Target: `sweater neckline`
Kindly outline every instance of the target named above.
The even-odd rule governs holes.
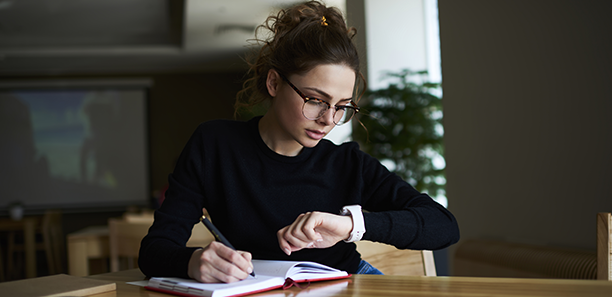
[[[289,163],[294,163],[301,162],[305,160],[309,157],[312,152],[314,148],[303,147],[302,151],[296,156],[285,156],[277,153],[268,147],[263,140],[259,131],[258,124],[262,116],[258,116],[249,120],[249,125],[255,139],[257,146],[262,153],[268,157],[272,159],[280,162]]]

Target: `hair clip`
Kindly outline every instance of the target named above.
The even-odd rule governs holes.
[[[322,16],[321,23],[322,26],[328,26],[328,22],[327,24],[325,16]]]

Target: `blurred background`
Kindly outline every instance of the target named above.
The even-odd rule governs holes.
[[[189,136],[200,122],[218,118],[233,118],[233,103],[247,69],[243,59],[255,29],[272,12],[296,2],[276,0],[109,0],[0,0],[0,188],[0,216],[11,222],[10,209],[22,209],[24,218],[37,217],[40,224],[50,209],[62,211],[61,231],[63,238],[89,227],[107,225],[109,219],[155,208],[165,188],[167,177]],[[341,9],[358,32],[355,40],[361,55],[362,69],[372,90],[387,87],[383,72],[407,69],[428,71],[429,81],[442,82],[444,147],[445,195],[437,199],[457,215],[463,240],[480,239],[595,252],[595,213],[612,210],[612,202],[607,187],[612,177],[612,83],[612,18],[612,5],[609,1],[543,0],[532,1],[438,0],[341,0],[325,2]],[[8,251],[24,254],[8,243],[24,243],[19,227],[10,226],[0,231],[4,266],[8,265]],[[453,256],[458,246],[436,253],[438,275],[453,274]],[[28,261],[19,259],[12,270],[3,269],[5,279],[28,277]],[[351,139],[350,125],[329,136],[335,143]],[[109,265],[103,263],[91,267],[87,274],[106,271]],[[49,273],[50,264],[37,264],[35,275]],[[93,114],[105,114],[106,124],[96,126]],[[70,270],[65,249],[60,271]],[[38,259],[47,259],[43,252],[37,252]]]

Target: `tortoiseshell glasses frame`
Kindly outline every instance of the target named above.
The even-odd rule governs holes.
[[[304,100],[304,104],[302,108],[302,113],[304,117],[310,120],[316,120],[322,117],[332,106],[326,101],[316,98],[307,96],[303,93],[284,76],[285,75],[280,74],[281,78]],[[333,122],[337,125],[341,125],[350,121],[354,115],[358,113],[360,109],[355,102],[351,100],[350,105],[338,106],[333,106]]]

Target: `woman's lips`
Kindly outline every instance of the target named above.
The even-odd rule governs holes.
[[[318,140],[322,139],[325,135],[325,133],[321,131],[317,130],[313,130],[307,129],[306,132],[309,137],[313,139]]]

